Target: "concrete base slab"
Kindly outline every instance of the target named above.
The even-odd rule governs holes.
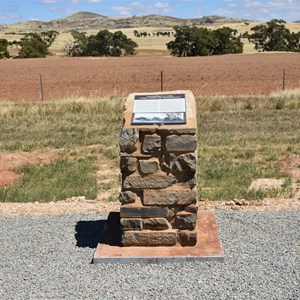
[[[119,213],[114,212],[110,213],[101,235],[101,238],[93,258],[93,263],[157,263],[174,262],[197,261],[215,261],[224,262],[224,254],[218,232],[218,229],[214,211],[199,211],[198,214],[197,230],[198,234],[197,239],[197,245],[190,247],[173,246],[169,247],[164,246],[152,247],[132,247],[134,246],[125,247],[121,245],[121,231],[119,223],[120,218]]]

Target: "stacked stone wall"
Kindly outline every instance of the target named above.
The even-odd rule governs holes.
[[[197,137],[195,128],[187,129],[156,129],[122,128],[120,140],[120,165],[122,177],[122,190],[120,196],[121,207],[120,212],[122,235],[122,242],[124,246],[171,246],[175,245],[188,246],[195,246],[197,239],[196,225],[198,208],[197,204],[196,181],[197,159]]]

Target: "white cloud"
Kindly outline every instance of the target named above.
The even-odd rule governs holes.
[[[88,3],[100,3],[103,1],[101,0],[88,0]]]
[[[50,11],[60,12],[64,12],[65,10],[65,9],[59,6],[54,6],[50,8],[52,10]]]
[[[14,18],[8,13],[0,13],[0,20],[4,20],[3,21],[5,20],[9,20]]]
[[[41,3],[48,4],[54,4],[58,2],[58,0],[42,0]]]
[[[80,12],[76,9],[67,9],[66,12],[69,16],[70,15]]]
[[[220,4],[218,8],[213,11],[212,14],[218,14],[224,16],[245,18],[259,20],[270,20],[274,18],[284,19],[290,21],[299,20],[300,16],[300,0],[285,0],[287,1],[279,0],[223,0]]]
[[[169,7],[169,3],[163,2],[158,2],[154,4],[155,7],[160,8],[165,8]]]
[[[169,3],[165,2],[157,2],[153,4],[148,3],[150,4],[139,2],[132,2],[127,5],[119,6],[114,6],[110,8],[115,11],[120,15],[124,16],[128,16],[146,14],[165,14],[170,12],[171,10],[169,7]]]

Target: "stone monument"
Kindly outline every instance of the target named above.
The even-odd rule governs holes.
[[[120,220],[122,232],[122,245],[127,246],[171,246],[175,245],[188,246],[194,246],[197,241],[196,225],[198,208],[197,203],[196,177],[197,169],[197,133],[196,110],[194,96],[190,91],[176,91],[156,94],[130,94],[125,103],[124,122],[120,138],[120,166],[122,177],[122,190],[120,196],[121,205],[120,212]]]
[[[94,263],[122,263],[133,262],[146,263],[174,261],[214,260],[223,261],[224,255],[218,234],[215,216],[213,211],[198,211],[197,198],[197,125],[195,101],[193,94],[189,91],[174,91],[170,92],[130,94],[125,102],[124,119],[123,126],[120,137],[120,168],[121,174],[120,213],[111,211],[103,229],[93,260]]]

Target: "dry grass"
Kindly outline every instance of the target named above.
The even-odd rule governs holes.
[[[300,150],[300,90],[274,94],[270,97],[265,96],[223,97],[218,96],[205,98],[197,98],[199,137],[199,170],[198,184],[200,197],[212,200],[231,200],[235,198],[258,199],[266,197],[291,197],[293,192],[291,176],[281,170],[280,162],[283,157],[300,156]],[[1,103],[0,108],[1,123],[0,128],[1,135],[0,152],[37,151],[46,151],[50,148],[60,149],[62,154],[70,156],[71,160],[60,161],[58,170],[65,165],[69,165],[71,170],[77,170],[77,164],[82,164],[87,173],[92,172],[92,177],[95,178],[95,158],[101,159],[98,164],[105,165],[109,159],[113,168],[118,169],[119,154],[118,143],[119,135],[122,125],[123,98],[112,97],[99,100],[81,98],[41,104],[26,103],[22,104]],[[34,184],[42,175],[46,183],[48,179],[52,181],[50,174],[57,170],[57,163],[51,166],[20,170],[29,174],[23,184],[28,183],[29,187],[23,190],[30,196],[30,188],[37,189]],[[261,190],[248,191],[252,181],[259,178],[284,178],[284,184],[280,189],[265,191]],[[117,196],[115,192],[119,183],[116,176],[112,177],[107,173],[104,181],[98,182],[98,190],[107,196],[111,200],[115,200]],[[2,201],[6,201],[5,196],[20,190],[17,185],[11,187],[12,191],[2,190]],[[64,188],[58,184],[67,184],[62,180],[55,180],[57,185],[54,190],[59,191]],[[83,191],[77,191],[78,195],[70,193],[65,197],[78,196],[84,196]],[[86,186],[84,190],[91,190],[95,191],[93,187]],[[75,175],[73,183],[68,182],[72,188],[72,184],[77,180]],[[51,199],[60,198],[54,195]],[[22,195],[18,195],[18,199],[22,199]],[[32,194],[39,195],[33,190]]]

